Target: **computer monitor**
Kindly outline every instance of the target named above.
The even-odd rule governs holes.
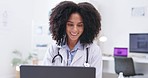
[[[118,56],[127,57],[128,53],[128,48],[119,47],[115,47],[114,50],[114,56]]]
[[[129,36],[129,51],[133,53],[148,53],[148,33],[130,33]]]
[[[21,65],[20,68],[20,78],[95,78],[96,76],[96,71],[95,67],[81,67],[65,66],[47,66],[31,65]]]

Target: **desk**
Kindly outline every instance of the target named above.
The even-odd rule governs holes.
[[[147,63],[148,65],[148,58],[138,57],[132,57],[135,64],[136,63]],[[112,56],[104,56],[102,57],[103,61],[114,61],[114,57]]]

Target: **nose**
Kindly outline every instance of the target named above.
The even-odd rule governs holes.
[[[77,25],[74,25],[73,30],[75,32],[77,32],[78,28],[77,29]]]

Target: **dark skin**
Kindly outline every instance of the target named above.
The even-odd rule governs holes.
[[[79,40],[79,38],[82,34],[84,30],[83,22],[82,18],[79,13],[72,13],[71,16],[70,16],[68,21],[66,25],[66,33],[68,37],[67,36],[68,40],[67,38],[67,43],[70,49],[71,50],[72,50]]]

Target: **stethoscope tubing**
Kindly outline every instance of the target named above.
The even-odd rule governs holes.
[[[58,54],[53,57],[52,62],[53,64],[55,62],[55,58],[59,56],[61,59],[61,64],[63,59],[63,58],[61,54],[59,52],[60,48],[58,48]]]
[[[89,52],[87,47],[86,50],[86,60],[84,64],[85,67],[89,67],[90,66],[88,62]],[[55,58],[59,56],[61,59],[61,64],[63,60],[63,57],[62,56],[59,52],[60,48],[58,48],[58,54],[53,57],[52,62],[53,64],[55,62]]]

